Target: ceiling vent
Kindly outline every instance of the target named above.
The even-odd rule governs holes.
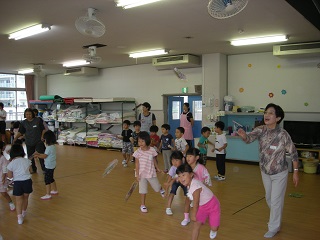
[[[309,55],[320,55],[320,42],[312,42],[308,43],[303,43],[291,44],[279,45],[273,46],[273,55],[279,56],[292,55],[308,54]]]
[[[159,70],[167,70],[175,68],[175,67],[180,69],[184,68],[188,68],[201,67],[201,57],[199,56],[188,54],[184,54],[182,55],[177,55],[160,57],[156,57],[152,59],[152,64]]]
[[[99,71],[98,68],[86,67],[77,67],[73,68],[70,68],[66,69],[64,75],[69,76],[91,76],[98,75]]]

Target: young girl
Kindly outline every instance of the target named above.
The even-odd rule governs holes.
[[[31,160],[24,158],[25,154],[22,145],[17,145],[15,144],[11,146],[10,157],[13,160],[7,165],[8,173],[8,177],[13,178],[14,184],[13,190],[13,194],[16,198],[16,209],[18,220],[18,224],[22,224],[26,215],[26,210],[27,212],[29,194],[33,192],[32,185],[31,175],[29,169],[31,165]]]
[[[9,162],[5,157],[2,152],[5,145],[4,142],[0,141],[0,192],[3,197],[8,201],[11,212],[15,210],[15,206],[12,200],[8,194],[7,191],[8,186],[9,182],[7,179],[7,175],[8,169],[7,171],[7,166]]]
[[[171,190],[169,195],[168,200],[166,211],[167,216],[168,215],[173,215],[173,213],[171,209],[172,202],[175,195],[179,187],[181,187],[184,192],[184,195],[187,196],[187,188],[179,182],[176,174],[176,170],[179,166],[183,164],[183,160],[184,158],[182,152],[178,151],[173,151],[171,155],[171,161],[172,165],[168,173],[168,175],[167,182],[163,185],[165,185],[165,191],[168,192],[170,186]],[[182,226],[186,226],[190,221],[189,215],[190,207],[190,201],[188,197],[187,197],[185,201],[184,214],[184,219],[181,223]]]
[[[211,190],[207,187],[200,181],[194,178],[195,174],[192,169],[190,165],[184,164],[177,168],[178,179],[182,184],[188,188],[188,193],[187,195],[193,203],[193,210],[191,213],[191,220],[194,221],[192,235],[192,240],[197,240],[200,232],[201,225],[205,224],[208,217],[209,219],[209,224],[211,228],[210,235],[210,239],[214,239],[216,237],[217,233],[220,223],[220,204],[218,200]]]
[[[194,178],[202,182],[203,182],[209,186],[212,186],[210,175],[206,167],[198,162],[200,158],[200,150],[196,148],[189,148],[186,154],[186,160],[193,170],[194,174]]]
[[[145,201],[148,188],[148,181],[156,193],[160,191],[161,196],[163,197],[165,196],[165,192],[161,186],[157,177],[156,171],[160,171],[157,164],[156,159],[157,153],[155,149],[149,146],[151,142],[150,136],[147,132],[143,131],[138,134],[138,143],[140,147],[138,150],[134,152],[133,157],[135,157],[136,178],[139,183],[139,192],[141,196],[141,204],[140,208],[141,212],[146,213],[148,212],[147,208],[145,205]]]
[[[39,158],[43,158],[45,163],[45,170],[44,179],[46,186],[46,195],[42,196],[41,199],[43,200],[47,200],[51,199],[51,195],[55,195],[58,194],[56,183],[53,177],[54,177],[54,171],[56,167],[56,149],[55,145],[56,141],[56,137],[54,133],[50,130],[48,130],[48,131],[44,133],[44,140],[45,138],[46,148],[45,153],[42,154],[37,152],[34,153],[34,157]]]

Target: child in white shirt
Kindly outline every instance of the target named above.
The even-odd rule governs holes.
[[[185,131],[183,127],[178,127],[175,132],[176,139],[175,140],[175,149],[181,152],[185,158],[187,152],[189,148],[189,146],[187,142],[184,138],[183,136]]]
[[[224,181],[225,179],[225,164],[226,154],[227,140],[225,134],[223,134],[224,124],[222,121],[219,121],[215,123],[216,140],[215,143],[216,162],[216,166],[219,174],[213,177],[220,181]]]
[[[9,183],[9,182],[7,179],[7,175],[8,169],[7,171],[7,166],[9,162],[5,157],[3,154],[3,149],[5,145],[4,142],[0,141],[0,192],[3,197],[8,201],[11,212],[15,210],[15,206],[10,196],[8,195],[7,190]]]
[[[22,145],[13,144],[11,148],[10,153],[11,162],[7,165],[8,173],[8,177],[13,179],[14,183],[13,194],[16,198],[16,208],[18,220],[18,224],[22,224],[26,215],[28,203],[29,194],[33,192],[32,185],[31,175],[29,169],[31,165],[31,160],[24,158],[25,154]]]

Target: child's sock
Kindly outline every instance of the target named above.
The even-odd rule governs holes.
[[[184,219],[187,219],[188,221],[189,217],[189,213],[184,213]]]

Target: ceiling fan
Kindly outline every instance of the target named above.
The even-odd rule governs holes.
[[[96,17],[96,9],[92,8],[88,8],[88,15],[82,16],[77,19],[75,23],[76,28],[80,33],[84,35],[93,37],[97,38],[102,36],[105,34],[106,28],[105,30],[105,25],[99,20]]]
[[[208,6],[208,12],[213,18],[220,19],[225,19],[234,16],[242,11],[247,5],[249,0],[210,0]]]

